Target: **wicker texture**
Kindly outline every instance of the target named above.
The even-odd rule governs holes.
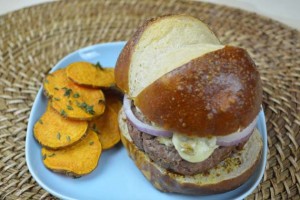
[[[0,17],[0,172],[0,198],[5,199],[52,199],[53,197],[40,187],[31,176],[27,168],[25,160],[25,148],[26,128],[32,104],[36,94],[46,73],[63,57],[74,50],[93,44],[112,41],[127,40],[139,24],[148,18],[164,14],[177,13],[186,13],[197,17],[208,23],[224,44],[238,45],[248,50],[258,65],[262,77],[264,96],[263,101],[267,122],[269,150],[267,167],[263,180],[257,189],[247,199],[300,199],[300,113],[300,36],[299,32],[272,20],[236,9],[199,2],[173,1],[160,0],[156,1],[120,1],[116,0],[106,1],[76,1],[72,0],[50,3],[20,10]]]

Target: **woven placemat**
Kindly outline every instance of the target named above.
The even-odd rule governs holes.
[[[25,160],[25,151],[26,128],[32,104],[36,94],[46,73],[64,56],[77,49],[94,44],[112,41],[127,40],[139,24],[150,17],[173,13],[186,13],[197,17],[208,23],[224,44],[238,45],[248,50],[258,65],[262,77],[264,96],[263,101],[267,122],[269,150],[267,168],[262,181],[257,189],[247,199],[300,199],[300,185],[299,161],[300,153],[300,58],[300,32],[272,20],[240,10],[212,4],[196,2],[158,0],[154,1],[121,1],[117,0],[105,1],[79,1],[73,0],[55,2],[24,9],[0,17],[0,180],[0,197],[4,199],[50,199],[54,198],[39,186],[31,176],[27,168]]]

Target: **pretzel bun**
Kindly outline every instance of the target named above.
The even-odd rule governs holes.
[[[149,20],[137,30],[133,37],[129,40],[120,55],[115,69],[116,84],[132,99],[144,116],[162,128],[186,135],[203,137],[227,135],[243,129],[252,122],[259,112],[262,99],[262,88],[259,73],[253,61],[244,49],[231,46],[223,46],[209,28],[198,19],[183,15],[170,15]]]
[[[162,191],[187,194],[214,194],[232,190],[238,187],[248,180],[258,166],[261,157],[262,147],[262,140],[260,134],[257,129],[253,133],[241,151],[237,152],[225,160],[220,163],[214,168],[210,169],[208,173],[201,173],[194,175],[181,175],[172,172],[161,167],[149,158],[149,156],[144,152],[138,149],[136,145],[133,142],[128,131],[125,114],[122,109],[119,114],[119,124],[121,135],[121,140],[129,155],[136,165],[146,178],[152,183],[154,187]]]
[[[185,15],[167,15],[148,20],[138,28],[134,34],[124,47],[118,58],[115,69],[115,77],[117,86],[127,94],[132,97],[136,96],[142,89],[164,74],[197,57],[201,54],[223,47],[217,38],[213,33],[206,25],[196,18]],[[154,63],[155,59],[159,62]],[[177,56],[176,60],[173,59]]]

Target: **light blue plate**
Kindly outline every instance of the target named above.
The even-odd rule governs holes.
[[[249,195],[259,183],[265,170],[267,153],[267,135],[264,114],[262,110],[259,114],[258,127],[262,135],[263,141],[263,152],[262,159],[257,169],[251,178],[244,184],[235,190],[221,194],[205,196],[189,196],[176,194],[164,193],[157,190],[146,180],[130,158],[128,156],[126,151],[120,143],[117,147],[102,153],[99,165],[92,173],[83,177],[76,179],[72,178],[52,172],[45,167],[42,162],[41,147],[34,138],[33,133],[33,127],[35,123],[45,111],[47,100],[43,93],[41,88],[38,93],[34,102],[30,116],[27,130],[26,145],[26,161],[30,172],[39,185],[56,197],[64,199],[123,199],[138,200],[157,199],[162,200],[173,199],[210,199],[208,200],[217,199],[242,199]],[[112,43],[100,44],[88,47],[75,51],[61,60],[51,71],[52,72],[60,68],[64,68],[70,63],[78,61],[88,61],[94,63],[99,61],[104,66],[115,66],[118,56],[126,42],[116,42]]]

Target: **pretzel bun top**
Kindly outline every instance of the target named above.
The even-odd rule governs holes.
[[[259,113],[262,100],[262,88],[259,73],[253,61],[244,49],[231,46],[223,46],[212,32],[199,19],[183,15],[171,15],[150,20],[140,27],[134,35],[128,42],[121,53],[117,62],[115,74],[117,85],[134,100],[134,103],[145,116],[157,125],[171,131],[191,136],[215,136],[231,134],[248,126]]]

